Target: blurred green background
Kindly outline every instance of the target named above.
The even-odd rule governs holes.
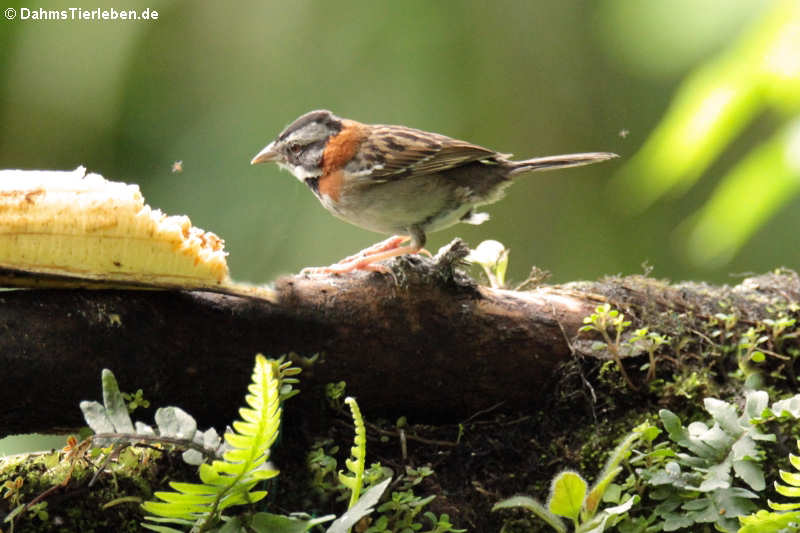
[[[196,225],[224,237],[234,279],[262,283],[306,266],[328,264],[383,238],[333,218],[298,180],[274,166],[250,166],[248,160],[298,115],[319,107],[364,122],[398,123],[442,133],[523,157],[583,151],[615,151],[623,159],[590,167],[527,175],[512,187],[504,200],[488,208],[493,219],[479,227],[460,225],[429,236],[431,252],[458,235],[473,245],[494,238],[511,248],[510,280],[523,280],[533,264],[553,272],[553,282],[594,278],[607,274],[641,272],[646,261],[658,277],[730,282],[729,273],[764,271],[782,265],[797,268],[800,250],[796,244],[800,215],[794,182],[800,182],[795,166],[780,175],[786,183],[767,203],[751,190],[734,189],[731,201],[707,215],[721,185],[771,138],[792,139],[791,120],[798,112],[794,90],[772,91],[770,101],[763,86],[793,88],[800,76],[793,63],[800,55],[798,19],[783,13],[771,26],[763,21],[794,2],[758,0],[642,0],[352,1],[241,1],[228,4],[200,1],[126,0],[115,9],[157,9],[158,21],[38,21],[1,18],[0,40],[0,168],[71,169],[81,164],[111,179],[138,183],[148,203],[171,214],[188,214]],[[698,115],[692,111],[732,70],[740,74],[734,81],[755,88],[733,114],[735,126],[716,109],[699,117],[718,141],[711,146],[682,135],[680,127]],[[775,39],[783,39],[783,77],[764,78],[756,67]],[[755,165],[750,184],[759,190],[779,168]],[[1,7],[63,9],[60,3],[8,2]],[[731,230],[738,236],[718,251],[702,253]],[[736,233],[740,213],[762,213]],[[170,172],[176,160],[183,161],[183,173]],[[112,7],[87,1],[81,8]],[[705,76],[705,85],[690,80]]]

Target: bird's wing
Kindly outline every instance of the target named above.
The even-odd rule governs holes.
[[[369,177],[379,180],[391,180],[410,175],[424,175],[448,170],[475,161],[506,156],[489,149],[445,136],[399,126],[379,126],[374,126],[367,143],[362,146],[364,158],[373,164]]]

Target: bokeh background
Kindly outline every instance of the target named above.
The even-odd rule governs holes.
[[[80,2],[79,8],[156,9],[156,21],[20,21],[21,8],[66,9],[62,2],[6,2],[19,16],[0,19],[0,168],[69,169],[82,165],[111,179],[139,184],[148,203],[171,214],[188,214],[196,225],[224,237],[234,279],[262,283],[306,266],[329,264],[382,238],[331,217],[301,182],[274,166],[249,166],[249,159],[297,116],[320,107],[365,122],[397,123],[440,132],[523,157],[582,151],[615,151],[623,158],[601,165],[525,176],[509,190],[508,198],[488,208],[493,219],[479,227],[461,225],[430,235],[428,248],[433,251],[457,235],[473,244],[496,238],[511,249],[510,279],[522,281],[533,264],[551,271],[556,282],[642,272],[645,261],[658,277],[734,282],[730,274],[798,266],[800,132],[795,118],[800,112],[800,21],[793,2],[760,0],[602,0],[322,1],[252,1],[128,0],[110,3]],[[719,98],[719,80],[744,100]],[[182,160],[183,172],[172,173],[173,162]]]

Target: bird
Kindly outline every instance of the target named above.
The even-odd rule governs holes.
[[[337,116],[329,110],[314,110],[301,115],[252,158],[251,164],[274,162],[308,186],[324,207],[336,217],[365,229],[393,236],[331,266],[306,269],[306,273],[345,273],[357,270],[388,272],[388,268],[380,263],[394,257],[424,251],[427,234],[459,223],[480,224],[489,219],[488,214],[477,212],[476,207],[498,201],[517,175],[529,172],[581,166],[617,158],[616,154],[608,152],[591,152],[539,157],[516,161],[511,160],[512,154],[501,153],[478,145],[439,134],[399,125],[366,124]]]

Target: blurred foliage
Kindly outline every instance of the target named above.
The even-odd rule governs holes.
[[[636,152],[669,104],[673,90],[687,72],[706,61],[721,65],[704,77],[726,74],[725,63],[741,76],[760,70],[747,46],[768,46],[755,32],[769,22],[761,14],[782,4],[766,0],[673,0],[667,3],[623,0],[540,2],[464,0],[458,3],[421,0],[395,2],[298,0],[294,2],[246,0],[230,5],[191,0],[128,0],[118,8],[158,10],[157,22],[0,21],[0,168],[70,169],[82,164],[109,177],[139,184],[149,204],[173,214],[188,214],[196,225],[224,236],[234,279],[262,282],[306,266],[327,264],[383,238],[334,219],[298,181],[274,167],[249,167],[249,159],[292,119],[311,108],[328,108],[340,115],[368,122],[398,123],[448,134],[522,157],[582,151],[614,151],[623,156],[616,162],[525,177],[511,188],[506,199],[488,208],[494,218],[480,227],[461,225],[430,235],[431,251],[458,235],[473,245],[495,238],[514,251],[507,277],[510,283],[526,278],[532,263],[553,272],[552,282],[640,271],[643,260],[655,266],[655,276],[725,280],[730,271],[761,271],[800,260],[798,247],[787,247],[800,220],[799,210],[783,210],[728,263],[700,273],[666,242],[677,221],[697,210],[700,202],[690,197],[642,203],[643,182],[663,183],[655,172],[639,173],[640,182],[622,190],[621,203],[640,206],[638,214],[624,216],[617,201],[603,201],[610,177]],[[739,136],[720,158],[720,166],[761,153],[762,137],[787,131],[789,108],[779,117],[739,122]],[[714,166],[706,170],[675,165],[700,180],[698,190],[713,185]],[[779,94],[763,95],[764,72],[757,99],[772,109]],[[57,1],[42,1],[36,7],[63,9]],[[685,248],[689,234],[677,233],[678,250]],[[84,9],[109,6],[88,0]],[[183,172],[171,172],[174,162],[182,161]],[[727,48],[743,30],[741,44]]]
[[[670,191],[686,193],[711,165],[760,114],[772,112],[776,124],[773,132],[739,157],[698,212],[682,225],[681,246],[686,248],[690,259],[697,264],[726,264],[765,221],[800,192],[800,23],[800,4],[795,0],[780,0],[759,20],[723,53],[698,69],[682,84],[667,114],[632,161],[620,171],[613,183],[614,195],[623,199],[625,205],[633,209],[644,209]]]

